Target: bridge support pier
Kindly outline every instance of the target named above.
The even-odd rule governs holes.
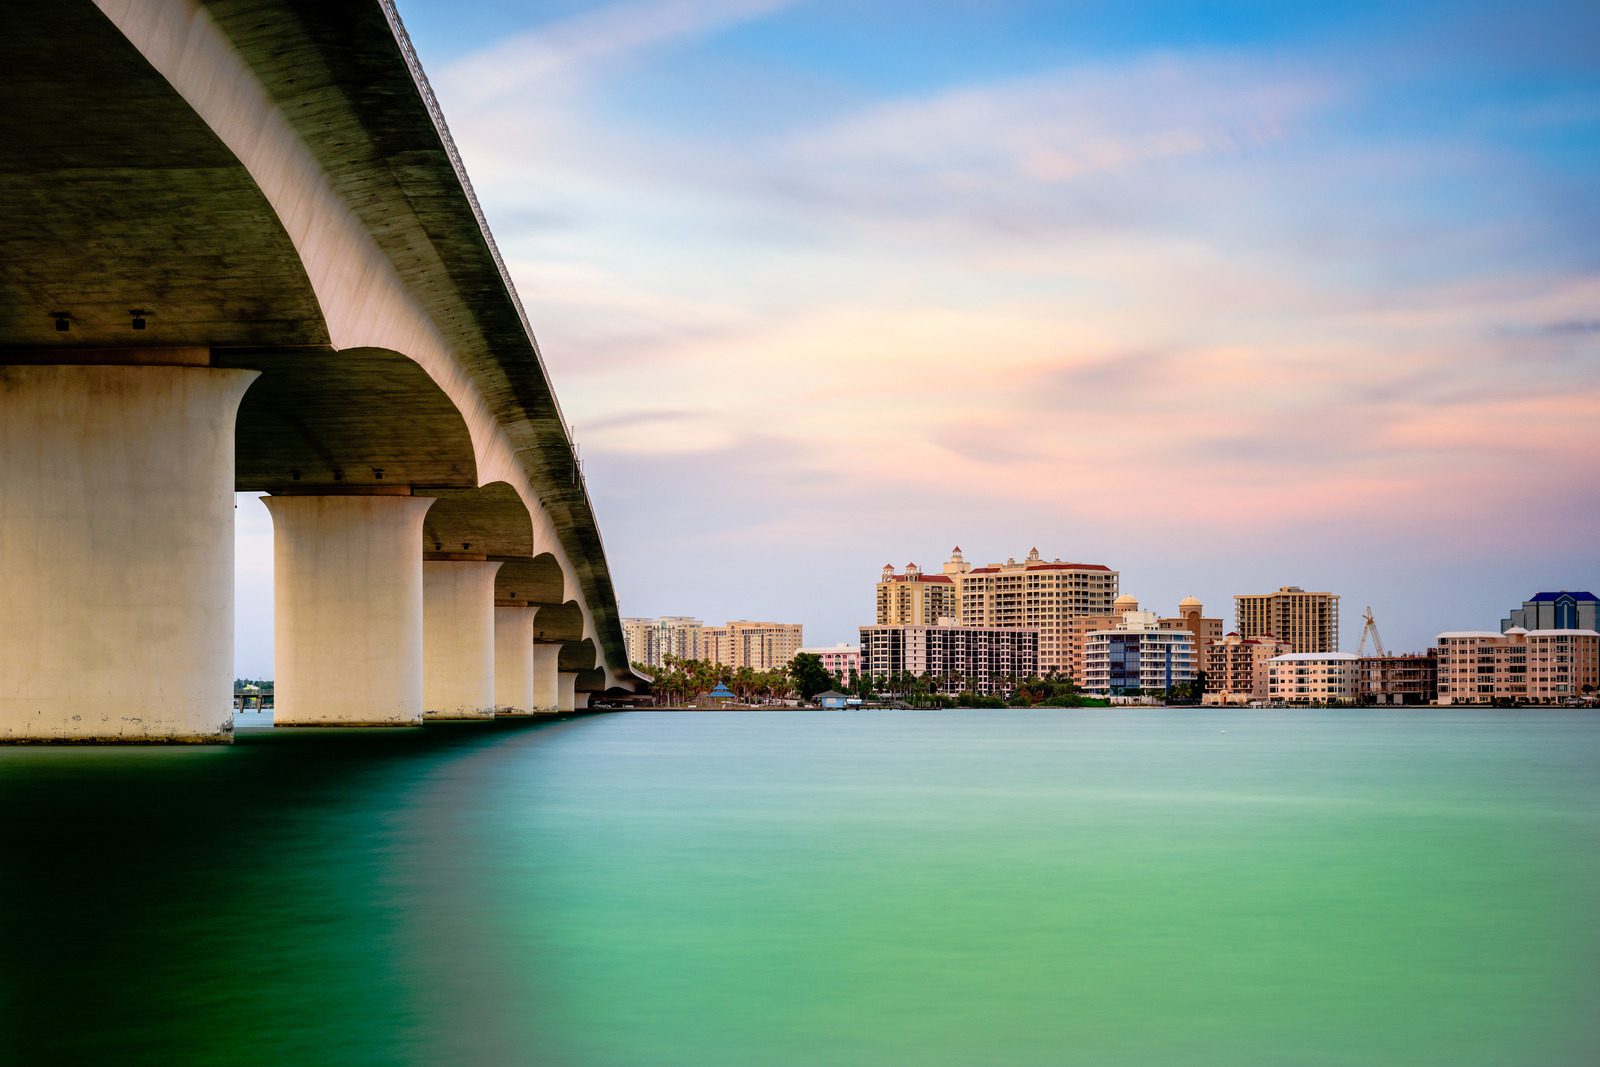
[[[535,641],[533,645],[533,706],[535,711],[550,712],[558,711],[560,686],[559,657],[561,644]]]
[[[186,365],[0,365],[0,742],[227,742],[232,738],[234,425],[239,402],[257,372],[209,368],[206,350],[146,350],[148,360],[177,359]]]
[[[426,553],[423,564],[423,705],[425,718],[456,719],[489,719],[495,714],[495,613],[494,578],[502,563],[466,553]]]
[[[534,663],[533,628],[535,609],[521,601],[497,601],[494,611],[494,671],[493,700],[497,714],[524,715],[534,710]]]
[[[375,494],[270,496],[263,499],[274,522],[275,594],[275,721],[276,725],[393,726],[418,724],[423,714],[423,625],[422,522],[433,498]]]
[[[577,672],[561,671],[558,676],[559,678],[557,700],[557,710],[564,713],[575,711],[577,707],[575,685]]]

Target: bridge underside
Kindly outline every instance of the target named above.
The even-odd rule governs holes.
[[[131,635],[188,611],[203,619],[207,662],[183,669],[231,677],[231,608],[225,622],[215,605],[231,601],[231,515],[213,509],[215,491],[256,490],[284,498],[407,497],[417,499],[415,537],[397,505],[295,505],[298,560],[324,580],[331,548],[368,552],[399,574],[346,582],[348,596],[365,596],[412,570],[456,574],[447,564],[485,563],[486,601],[471,617],[496,646],[496,614],[526,608],[526,630],[577,693],[634,688],[596,524],[540,356],[467,190],[382,6],[257,0],[162,5],[174,31],[140,8],[74,0],[22,0],[0,9],[0,204],[0,419],[10,426],[0,478],[0,579],[15,598],[26,573],[40,598],[70,587],[83,602],[0,621],[0,674],[32,678],[27,692],[0,693],[0,738],[28,735],[27,717],[54,700],[103,700],[103,692],[69,688],[51,697],[40,671],[70,671],[67,661],[27,668],[41,617],[69,632],[115,597]],[[262,96],[262,140],[280,123],[315,163],[303,196],[338,204],[380,257],[341,264],[307,211],[243,154],[250,137],[207,118],[209,82],[180,86],[168,77],[196,65],[212,37],[249,72],[240,81]],[[119,686],[170,693],[170,651],[140,656],[124,649]],[[389,302],[337,300],[336,280],[373,274],[375,263],[400,286]],[[67,409],[124,433],[107,439],[78,426],[48,450],[21,427],[42,433]],[[209,712],[184,727],[157,727],[148,735],[213,739],[225,732]],[[79,733],[82,738],[144,736],[156,713]],[[74,567],[92,577],[84,588],[57,580]],[[71,508],[41,507],[51,492],[75,499]],[[203,685],[184,698],[198,708],[215,695]],[[183,43],[176,53],[160,50],[162,32]],[[400,622],[420,627],[421,601]]]

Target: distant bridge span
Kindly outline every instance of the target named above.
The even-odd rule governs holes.
[[[275,527],[278,720],[285,723],[380,724],[581,706],[591,694],[636,692],[595,516],[537,344],[409,41],[389,0],[11,0],[0,14],[0,740],[222,740],[228,736],[233,654],[233,490],[266,492]]]

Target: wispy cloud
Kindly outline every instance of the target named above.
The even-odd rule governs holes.
[[[473,107],[520,92],[570,88],[570,82],[586,82],[611,66],[652,50],[701,39],[743,22],[766,16],[793,5],[798,0],[635,0],[585,11],[498,43],[455,62],[445,71],[442,81],[458,106]]]

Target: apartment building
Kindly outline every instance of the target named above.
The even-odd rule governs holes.
[[[684,616],[669,616],[657,618],[623,618],[622,624],[629,661],[652,667],[662,667],[668,656],[680,659],[705,659],[702,636],[703,624],[700,619]]]
[[[1296,653],[1331,653],[1339,648],[1339,596],[1328,592],[1308,592],[1297,586],[1285,586],[1272,593],[1236,595],[1236,631],[1244,637],[1274,636],[1288,643]]]
[[[1201,702],[1210,705],[1247,705],[1253,702],[1265,702],[1269,699],[1270,661],[1292,651],[1287,644],[1272,636],[1244,637],[1236,632],[1231,632],[1210,645],[1202,660],[1206,676],[1206,689]]]
[[[705,627],[702,632],[703,657],[713,663],[737,668],[748,667],[754,670],[770,670],[786,666],[803,645],[803,632],[801,624],[736,620],[717,627]]]
[[[1084,648],[1084,675],[1080,684],[1084,690],[1099,696],[1149,695],[1170,692],[1175,686],[1194,682],[1198,668],[1193,635],[1186,629],[1164,629],[1154,612],[1130,611],[1116,629],[1093,631],[1086,636]]]
[[[1039,633],[1039,673],[1072,672],[1075,645],[1072,619],[1081,616],[1110,616],[1118,593],[1119,573],[1104,565],[1044,560],[1036,547],[1020,563],[1014,559],[970,569],[957,551],[945,568],[958,586],[959,620],[963,626],[1008,629],[1032,629]]]
[[[797,652],[817,655],[825,670],[847,682],[852,674],[860,674],[860,646],[841,643],[833,646],[800,648]]]
[[[1566,629],[1528,630],[1515,626],[1502,633],[1483,631],[1456,631],[1439,634],[1437,645],[1437,698],[1439,704],[1558,704],[1593,695],[1600,686],[1600,633],[1590,629]]]
[[[907,564],[904,573],[897,573],[891,564],[885,564],[876,587],[876,623],[884,625],[936,625],[941,618],[955,618],[959,616],[959,589],[951,574],[925,574],[915,562]]]
[[[881,682],[907,672],[916,677],[927,676],[935,692],[953,696],[967,690],[982,695],[1008,696],[1019,681],[1038,673],[1038,632],[1030,629],[978,627],[947,625],[878,625],[861,627],[860,659],[862,675]]]
[[[1335,652],[1294,652],[1278,656],[1269,661],[1268,701],[1273,704],[1292,705],[1354,703],[1358,692],[1358,657],[1354,653]]]

